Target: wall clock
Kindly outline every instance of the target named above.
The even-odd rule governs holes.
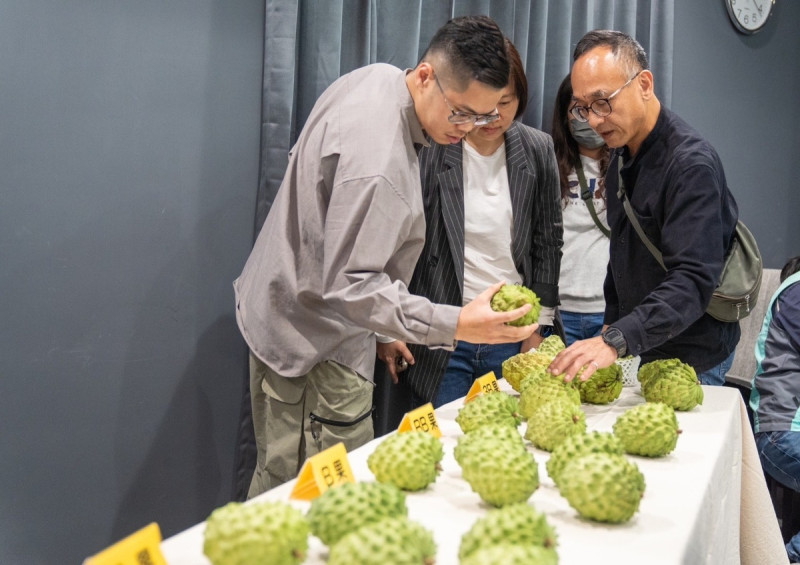
[[[730,18],[734,26],[739,32],[747,34],[753,34],[762,30],[773,11],[775,0],[725,0],[726,7]]]

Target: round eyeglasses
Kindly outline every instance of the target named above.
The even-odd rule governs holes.
[[[605,117],[611,114],[613,110],[610,101],[632,82],[643,71],[641,70],[634,75],[623,85],[607,97],[595,100],[587,106],[575,105],[570,109],[571,116],[581,122],[587,122],[589,117],[589,110],[599,117]]]
[[[449,122],[456,125],[461,125],[471,123],[475,126],[483,126],[498,120],[500,116],[496,108],[492,114],[477,114],[460,111],[455,110],[449,102],[437,77],[434,73],[434,79],[451,113],[448,117]]]

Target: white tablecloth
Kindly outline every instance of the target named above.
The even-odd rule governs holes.
[[[704,404],[689,412],[677,412],[681,433],[674,453],[659,459],[632,457],[646,478],[646,489],[637,514],[625,525],[605,525],[581,519],[558,492],[544,469],[549,453],[529,447],[538,462],[541,483],[529,502],[546,516],[558,533],[558,551],[561,565],[584,564],[732,564],[775,565],[788,563],[761,470],[739,391],[731,388],[706,386]],[[461,432],[454,419],[463,401],[456,401],[436,410],[445,449],[443,469],[436,482],[423,492],[407,494],[408,516],[433,529],[438,546],[437,565],[456,565],[460,537],[488,508],[463,479],[451,452]],[[202,553],[203,523],[163,541],[161,549],[169,565],[199,565],[208,563]],[[644,401],[637,388],[625,388],[620,399],[607,406],[584,405],[589,429],[610,431],[617,417],[628,408]],[[355,477],[361,481],[374,480],[365,460],[382,438],[378,438],[347,455]],[[288,500],[294,480],[262,495],[255,500],[284,500],[305,511],[310,503]],[[312,535],[307,564],[325,563],[327,548]]]

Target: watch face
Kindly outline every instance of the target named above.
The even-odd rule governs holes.
[[[754,33],[760,30],[765,24],[771,12],[773,5],[773,0],[726,0],[726,5],[731,19],[738,30],[745,33]]]
[[[617,328],[613,327],[609,327],[606,331],[601,334],[603,341],[607,344],[616,349],[619,357],[623,357],[626,352],[626,343],[623,333]]]

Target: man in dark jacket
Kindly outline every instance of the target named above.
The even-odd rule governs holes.
[[[614,150],[607,174],[608,216],[611,233],[610,260],[604,288],[606,303],[603,335],[575,343],[556,358],[550,369],[555,373],[566,372],[570,380],[583,367],[582,379],[588,379],[596,369],[611,365],[619,356],[640,355],[643,362],[674,357],[694,367],[703,384],[723,384],[740,336],[739,324],[718,321],[704,312],[719,281],[738,218],[737,204],[727,186],[721,160],[712,146],[679,117],[661,105],[654,92],[653,76],[641,44],[621,32],[601,30],[587,33],[576,46],[572,71],[573,117],[589,123]],[[618,191],[621,182],[633,211],[648,238],[662,253],[666,270],[655,260],[626,215]]]

